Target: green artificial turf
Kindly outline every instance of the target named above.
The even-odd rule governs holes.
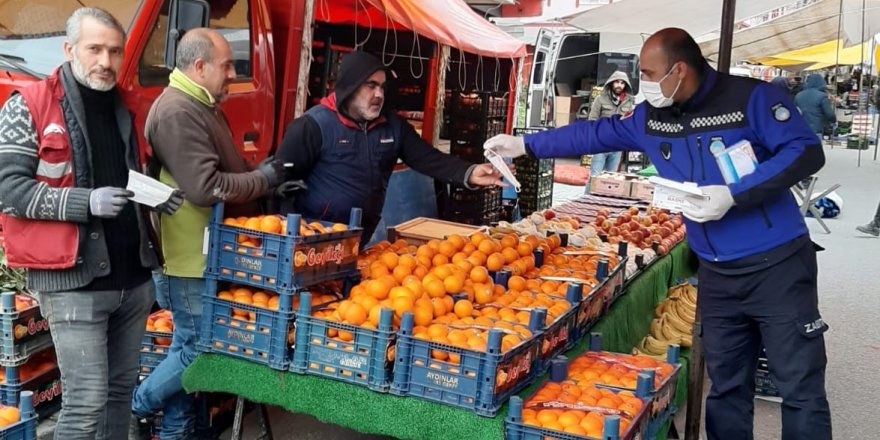
[[[499,440],[504,438],[504,418],[508,412],[506,404],[494,418],[481,417],[470,411],[409,397],[378,393],[363,387],[323,378],[273,370],[265,366],[221,355],[203,354],[183,374],[183,384],[188,391],[213,391],[240,395],[250,401],[279,406],[291,412],[309,414],[322,421],[366,433],[392,436],[402,439],[425,440]],[[693,275],[694,269],[687,246],[682,244],[673,249],[669,256],[659,260],[628,285],[628,291],[614,305],[606,316],[592,330],[602,333],[602,348],[609,351],[628,352],[646,334],[657,303],[665,297],[669,285]],[[686,397],[686,367],[681,370],[676,401],[680,406]],[[566,354],[570,359],[588,350],[589,338],[585,338]],[[519,396],[527,397],[545,380],[546,375],[521,392]]]

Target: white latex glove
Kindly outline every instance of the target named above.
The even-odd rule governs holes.
[[[499,134],[487,140],[484,144],[484,149],[489,150],[489,149],[493,150],[499,155],[506,158],[514,158],[526,154],[525,146],[523,138],[504,134]]]
[[[721,219],[735,203],[730,191],[726,185],[712,185],[699,187],[705,196],[688,196],[688,198],[696,207],[683,210],[682,214],[687,218],[698,223],[704,223]]]

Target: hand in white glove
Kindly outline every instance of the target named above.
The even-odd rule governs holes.
[[[514,158],[526,154],[525,145],[523,138],[504,134],[499,134],[487,140],[484,144],[484,150],[493,150],[499,155],[506,158]]]
[[[705,196],[688,196],[688,200],[694,204],[696,208],[691,208],[683,210],[682,214],[689,219],[698,223],[704,223],[721,219],[735,203],[730,191],[726,185],[713,185],[709,186],[701,186],[700,189]]]

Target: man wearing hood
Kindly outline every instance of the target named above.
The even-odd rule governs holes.
[[[632,110],[634,106],[634,98],[631,85],[626,74],[620,71],[615,71],[607,80],[602,91],[593,102],[588,119],[592,121],[615,115],[624,115]],[[607,153],[599,153],[592,156],[590,164],[590,176],[600,175],[603,171],[617,172],[621,159],[622,152],[616,151]],[[589,181],[585,189],[585,193],[589,193]]]
[[[828,124],[832,124],[836,122],[836,115],[827,94],[825,80],[818,74],[812,74],[807,78],[804,90],[796,95],[794,101],[810,128],[815,133],[821,138],[824,127]]]
[[[410,125],[389,111],[385,103],[386,69],[379,59],[365,52],[355,51],[345,56],[339,71],[334,92],[289,125],[276,156],[280,162],[294,164],[288,172],[289,180],[304,180],[307,189],[295,198],[282,202],[282,213],[297,212],[306,218],[347,223],[352,207],[363,209],[363,228],[362,245],[368,243],[380,219],[389,179],[398,158],[416,171],[447,183],[459,184],[472,189],[478,186],[502,185],[500,173],[490,164],[475,165],[440,152],[425,142]]]

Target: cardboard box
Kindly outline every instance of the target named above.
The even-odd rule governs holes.
[[[579,109],[581,105],[585,102],[585,97],[579,96],[557,96],[555,99],[555,113],[576,113]]]
[[[590,181],[590,193],[592,194],[612,196],[626,198],[630,197],[632,181],[625,178],[621,178],[622,174],[612,173],[604,173],[596,176],[591,176]]]
[[[556,113],[554,119],[556,128],[562,127],[571,124],[576,121],[577,117],[577,113]]]
[[[655,185],[651,183],[645,179],[638,179],[631,182],[631,192],[630,197],[634,199],[642,200],[652,202],[655,189]]]

